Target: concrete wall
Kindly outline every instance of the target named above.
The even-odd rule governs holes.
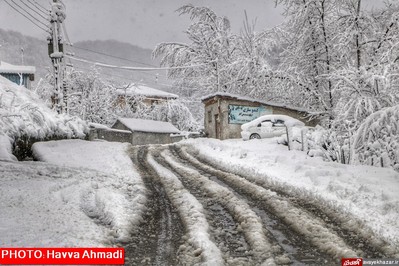
[[[133,132],[132,143],[134,145],[158,144],[167,144],[172,143],[172,140],[170,136],[170,133],[159,133],[139,132]]]
[[[245,102],[237,100],[231,100],[219,99],[221,100],[212,101],[208,103],[205,107],[205,114],[204,121],[205,133],[208,137],[213,138],[226,139],[237,138],[241,138],[241,124],[229,124],[228,113],[229,112],[228,105],[242,105],[254,107],[258,107],[261,105],[256,103],[250,102]],[[217,122],[216,120],[215,114],[219,119]],[[215,124],[215,123],[217,123],[217,128]]]
[[[96,128],[98,129],[91,129],[89,137],[90,140],[98,139],[105,140],[111,142],[126,142],[131,143],[132,141],[133,134],[131,131],[115,129],[102,129]]]
[[[269,106],[254,102],[232,99],[227,99],[220,98],[216,99],[212,99],[207,101],[205,105],[205,112],[204,121],[205,133],[209,138],[228,139],[241,138],[241,124],[229,124],[229,105],[238,105],[252,107],[256,107],[263,106],[272,111],[272,114],[278,114],[287,115],[297,119],[303,122],[308,126],[314,126],[318,124],[319,120],[314,120],[310,121],[304,116],[305,114],[298,111],[293,110],[282,107]],[[219,117],[218,122],[216,117]]]

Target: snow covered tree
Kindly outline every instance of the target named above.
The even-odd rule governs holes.
[[[75,115],[86,121],[90,122],[101,123],[109,125],[114,122],[115,118],[114,109],[116,98],[115,88],[110,84],[101,79],[97,71],[94,69],[90,72],[85,72],[73,70],[67,74],[66,80],[68,89],[67,98],[67,112],[72,115]]]
[[[363,125],[381,109],[394,106],[399,103],[398,78],[399,30],[398,26],[399,6],[397,2],[386,2],[384,9],[369,11],[364,9],[362,0],[299,0],[295,1],[280,0],[275,2],[286,5],[286,14],[289,19],[288,23],[276,30],[276,35],[284,50],[280,55],[278,68],[272,70],[270,76],[275,82],[277,90],[283,90],[281,96],[286,95],[288,99],[311,110],[315,110],[328,115],[330,131],[326,134],[325,148],[330,154],[332,159],[347,163],[350,159],[349,152],[354,146],[354,134],[359,135],[361,130],[365,131],[369,130]],[[360,161],[366,162],[370,153],[363,153]],[[360,145],[360,139],[356,138],[356,145]],[[383,142],[382,147],[388,142]]]
[[[274,71],[270,74],[270,78],[273,79],[278,89],[284,88],[285,95],[289,95],[291,102],[297,105],[302,105],[308,109],[325,113],[331,119],[333,119],[333,109],[336,103],[338,95],[335,94],[333,82],[329,78],[333,68],[333,64],[332,59],[337,56],[336,51],[333,47],[333,41],[336,19],[336,1],[316,0],[281,0],[276,3],[285,5],[286,9],[285,14],[289,21],[282,27],[276,29],[277,37],[280,45],[284,50],[281,55],[281,62],[278,69]]]
[[[227,18],[218,16],[210,9],[206,7],[196,7],[192,5],[185,5],[177,10],[181,15],[187,14],[193,22],[186,31],[186,33],[191,43],[187,44],[183,43],[159,43],[153,52],[153,57],[161,57],[161,65],[171,67],[168,72],[168,76],[174,79],[178,87],[182,85],[199,88],[206,93],[221,90],[226,90],[229,83],[224,72],[226,71],[225,66],[231,62],[234,49],[234,42],[235,36],[230,33],[230,23]]]
[[[168,122],[172,123],[175,126],[180,130],[185,131],[198,131],[200,128],[200,124],[198,123],[198,119],[194,118],[194,117],[189,109],[185,100],[170,100],[151,105],[145,104],[145,99],[141,96],[136,96],[129,99],[129,103],[130,102],[134,104],[128,106],[122,107],[116,107],[116,112],[118,116],[154,120]]]
[[[362,123],[354,136],[352,162],[358,162],[369,165],[385,167],[392,167],[396,170],[399,170],[399,105],[383,109],[372,114]]]
[[[250,24],[246,12],[245,14],[244,27],[240,34],[235,39],[235,49],[232,58],[234,59],[230,64],[226,65],[226,77],[229,81],[228,88],[229,88],[228,92],[244,95],[247,95],[251,97],[264,99],[268,97],[269,91],[267,88],[269,87],[268,80],[264,78],[269,72],[270,68],[267,59],[268,51],[269,35],[264,31],[257,33],[255,30],[256,21]]]
[[[335,72],[332,78],[336,80],[337,88],[340,92],[341,96],[337,105],[336,112],[338,115],[336,122],[337,126],[341,128],[344,126],[350,131],[354,132],[364,120],[368,116],[385,107],[390,107],[399,103],[398,92],[399,85],[397,60],[399,51],[398,47],[399,41],[399,29],[398,25],[399,9],[399,4],[389,4],[383,10],[366,13],[358,10],[361,1],[358,0],[357,5],[347,6],[347,10],[352,7],[352,11],[347,11],[348,15],[342,17],[343,29],[342,34],[338,34],[339,41],[337,47],[343,51],[343,55],[337,64],[343,66]],[[360,22],[355,22],[357,17]]]
[[[169,122],[176,126],[179,130],[186,131],[198,131],[200,126],[198,122],[194,118],[192,114],[186,105],[180,100],[171,100],[155,106],[150,113],[153,120],[164,121]]]

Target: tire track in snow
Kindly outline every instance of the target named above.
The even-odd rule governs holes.
[[[274,265],[274,260],[272,254],[272,246],[267,239],[260,219],[250,208],[244,201],[237,199],[232,192],[216,183],[201,175],[197,172],[178,163],[172,159],[170,152],[167,150],[161,153],[162,157],[156,157],[158,162],[179,175],[179,178],[187,189],[204,205],[208,205],[207,209],[209,213],[207,217],[211,224],[219,223],[229,217],[229,224],[216,225],[216,228],[212,231],[213,235],[217,235],[221,231],[225,231],[231,224],[241,232],[239,235],[236,229],[227,233],[233,233],[234,244],[229,237],[225,235],[216,242],[224,241],[224,243],[218,243],[219,246],[226,245],[229,249],[225,258],[226,264],[231,265],[259,265],[263,263],[266,265]],[[237,241],[243,242],[238,248],[241,252],[246,245],[247,241],[252,249],[249,253],[247,249],[244,253],[237,251]],[[215,211],[219,206],[225,210],[221,217]],[[243,240],[241,234],[246,236]]]
[[[364,225],[362,221],[345,212],[328,202],[326,202],[314,195],[312,196],[302,195],[304,194],[292,187],[287,187],[269,180],[265,177],[260,177],[245,173],[230,170],[214,161],[210,160],[200,154],[196,155],[192,152],[188,152],[188,149],[185,150],[203,164],[210,166],[215,169],[223,172],[228,171],[246,179],[252,183],[269,190],[276,192],[279,196],[288,200],[296,207],[305,210],[312,215],[324,221],[328,228],[332,230],[357,252],[359,257],[378,258],[395,257],[398,251],[398,247],[393,246],[382,239],[375,236],[371,229]],[[191,151],[193,146],[189,146]]]
[[[148,154],[147,161],[156,172],[160,182],[161,182],[171,202],[178,211],[187,231],[188,238],[187,243],[195,248],[193,255],[196,257],[201,257],[201,261],[194,261],[190,262],[186,261],[182,264],[191,265],[200,263],[202,265],[223,265],[224,263],[221,252],[217,246],[211,240],[209,233],[209,225],[206,219],[203,207],[192,194],[187,191],[179,179],[169,170],[156,162],[152,156]],[[188,248],[184,245],[184,249]]]
[[[197,168],[187,160],[183,158],[175,151],[174,147],[170,147],[171,152],[175,158],[182,164],[208,178],[220,185],[231,190],[237,198],[241,199],[247,202],[255,213],[261,218],[264,227],[270,234],[269,238],[271,239],[274,245],[273,250],[277,264],[286,264],[287,256],[293,265],[314,265],[321,264],[326,265],[326,263],[333,263],[331,256],[322,253],[314,249],[314,247],[302,239],[304,238],[294,232],[278,218],[270,212],[266,212],[260,204],[252,199],[247,197],[238,189],[233,189],[213,175],[210,174]]]
[[[343,257],[357,257],[358,253],[348,246],[343,239],[334,232],[328,228],[326,224],[318,218],[313,216],[304,209],[296,207],[289,201],[281,197],[274,192],[250,182],[244,178],[233,174],[224,172],[204,164],[190,154],[186,152],[184,148],[180,149],[174,146],[180,156],[188,161],[197,168],[215,176],[234,190],[254,201],[258,201],[265,211],[272,213],[299,235],[301,235],[319,250],[323,253],[326,253],[338,260]]]
[[[157,180],[155,171],[148,165],[147,158],[147,147],[142,146],[132,150],[132,161],[137,167],[147,189],[147,210],[144,214],[142,223],[132,235],[133,242],[126,246],[126,263],[136,265],[175,265],[178,261],[176,254],[179,246],[182,242],[183,226],[178,216],[170,203],[163,187]]]
[[[175,151],[174,147],[170,147],[173,156],[182,164],[196,171],[202,175],[207,177],[218,184],[232,191],[236,197],[248,203],[252,209],[261,219],[264,227],[269,232],[269,238],[273,243],[273,252],[275,256],[277,264],[287,264],[287,260],[290,260],[293,265],[326,265],[327,262],[333,264],[335,263],[331,256],[316,249],[309,242],[304,240],[302,236],[297,234],[292,230],[273,214],[265,211],[263,205],[247,196],[239,189],[233,189],[213,175],[194,166],[187,160],[183,158]]]

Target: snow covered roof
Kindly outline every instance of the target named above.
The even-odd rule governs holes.
[[[119,121],[128,128],[132,131],[146,132],[159,133],[180,133],[180,131],[174,126],[171,123],[167,122],[157,121],[153,120],[149,120],[130,118],[118,118],[118,122]]]
[[[179,98],[179,96],[175,94],[170,93],[156,89],[148,87],[148,86],[136,84],[131,84],[128,88],[124,89],[119,89],[117,90],[117,94],[121,96],[140,96],[151,97],[160,98],[175,99]]]
[[[258,100],[248,97],[229,93],[221,92],[215,92],[217,93],[210,94],[205,96],[201,98],[201,101],[204,102],[215,97],[226,97],[231,98],[237,100],[249,101],[250,102],[258,103],[275,107],[280,107],[297,111],[303,112],[307,112],[307,110],[303,109],[303,108],[291,106],[284,104],[267,101]]]
[[[29,74],[33,74],[36,72],[36,68],[34,66],[30,66],[14,65],[1,61],[0,62],[0,73],[16,73]]]

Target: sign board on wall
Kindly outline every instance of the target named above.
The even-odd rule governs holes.
[[[272,114],[272,108],[270,107],[261,106],[257,107],[246,106],[236,105],[229,105],[228,108],[229,124],[243,124],[251,121],[259,117],[260,116],[268,114]]]

